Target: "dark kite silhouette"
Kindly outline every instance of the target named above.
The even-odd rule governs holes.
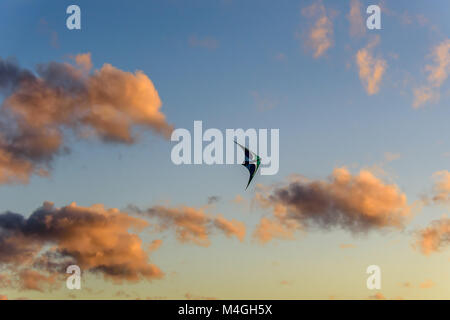
[[[238,145],[244,150],[245,154],[245,158],[244,163],[241,164],[246,167],[249,171],[250,175],[249,178],[248,183],[245,189],[247,189],[253,178],[257,172],[260,166],[261,162],[261,158],[257,155],[245,147],[241,145],[236,141],[233,141]]]

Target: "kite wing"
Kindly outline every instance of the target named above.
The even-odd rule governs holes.
[[[244,151],[245,155],[245,158],[244,163],[241,164],[246,167],[249,171],[249,179],[246,188],[247,189],[253,178],[257,172],[259,168],[261,162],[261,158],[257,155],[255,154],[245,147],[241,145],[235,141],[235,143],[241,147]]]

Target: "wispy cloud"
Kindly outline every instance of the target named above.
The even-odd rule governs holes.
[[[156,219],[159,223],[153,227],[158,231],[174,230],[178,240],[183,243],[193,243],[202,246],[210,246],[210,241],[209,237],[213,230],[219,230],[228,237],[234,236],[243,242],[245,235],[245,225],[241,222],[234,219],[228,220],[219,214],[215,216],[207,213],[201,208],[197,208],[185,206],[176,207],[158,206],[154,206],[150,208],[142,210],[134,206],[129,206],[129,211],[148,218]]]
[[[366,27],[361,11],[361,2],[358,0],[351,0],[350,5],[350,11],[347,17],[350,23],[350,29],[349,31],[351,36],[355,37],[359,37],[364,35],[366,32]]]
[[[313,50],[313,58],[318,58],[324,55],[329,48],[333,45],[333,26],[332,19],[335,13],[327,10],[321,1],[317,1],[310,6],[302,9],[302,15],[310,20],[310,25],[306,39],[306,45]]]
[[[450,219],[444,216],[441,219],[432,221],[430,225],[416,232],[416,241],[413,246],[424,254],[428,255],[432,253],[438,252],[450,245]]]
[[[428,72],[427,83],[426,85],[416,88],[413,91],[414,95],[413,108],[419,108],[430,102],[435,102],[439,100],[439,89],[447,79],[450,71],[450,39],[446,39],[431,50],[431,56],[434,64],[429,64],[425,66],[425,71]]]
[[[341,244],[340,243],[339,248],[344,249],[349,249],[356,248],[356,245],[352,244]]]
[[[425,281],[420,284],[420,288],[424,289],[428,289],[434,286],[435,284],[434,282],[430,280],[427,280]]]
[[[359,77],[363,84],[368,94],[371,95],[375,94],[379,91],[379,87],[382,79],[387,67],[387,64],[385,60],[381,58],[375,57],[372,52],[373,50],[378,44],[380,40],[379,36],[376,36],[369,42],[367,46],[359,50],[356,55],[356,62],[359,69]]]

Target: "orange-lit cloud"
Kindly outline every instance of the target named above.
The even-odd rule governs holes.
[[[441,219],[432,221],[431,224],[423,229],[417,231],[416,236],[416,242],[414,245],[414,247],[420,250],[423,254],[428,255],[432,253],[439,252],[450,244],[450,219],[444,216]]]
[[[360,36],[364,35],[366,31],[366,27],[361,11],[361,4],[359,0],[351,0],[350,5],[350,11],[348,15],[348,19],[350,23],[350,35],[354,37]]]
[[[344,249],[349,249],[357,247],[353,244],[341,244],[340,243],[339,248]]]
[[[435,179],[435,183],[433,187],[433,194],[432,198],[433,202],[438,203],[450,203],[450,172],[446,170],[442,170],[437,172],[432,175]]]
[[[378,300],[386,300],[386,297],[381,293],[379,292],[374,295],[370,296],[369,295],[369,299]]]
[[[425,281],[420,284],[420,288],[425,289],[427,289],[432,287],[436,284],[434,282],[430,280],[427,280]]]
[[[272,238],[274,233],[286,238],[291,237],[294,230],[306,230],[310,227],[316,227],[327,229],[338,227],[357,233],[380,229],[391,228],[402,229],[411,215],[411,209],[407,202],[406,195],[400,191],[396,185],[384,183],[371,172],[366,170],[361,170],[358,175],[353,175],[345,168],[337,168],[327,180],[310,180],[301,178],[286,185],[277,186],[257,193],[255,200],[261,207],[272,209],[272,219],[262,218],[260,225],[257,229],[256,234],[260,241],[265,242]]]
[[[450,39],[447,39],[442,42],[432,49],[431,56],[433,60],[433,64],[429,64],[425,66],[425,71],[428,72],[427,84],[423,86],[413,89],[414,96],[413,107],[418,108],[429,102],[435,102],[439,100],[439,89],[447,79],[450,71]]]
[[[137,234],[131,232],[130,230],[140,231],[149,225],[144,219],[132,217],[116,209],[108,209],[99,204],[89,207],[82,207],[75,204],[59,208],[55,208],[52,203],[46,202],[28,218],[16,213],[0,213],[0,263],[14,271],[18,268],[32,267],[50,272],[64,272],[66,267],[71,264],[79,265],[83,272],[91,272],[103,274],[105,278],[120,282],[121,280],[136,281],[143,279],[149,280],[161,278],[163,274],[158,267],[150,263],[148,255],[142,246],[142,241]],[[40,283],[51,280],[41,276],[33,271],[19,273],[25,288],[38,290]]]
[[[8,300],[7,296],[5,295],[1,295],[0,293],[0,300]]]
[[[37,271],[29,269],[26,269],[19,272],[20,285],[20,289],[25,290],[33,290],[43,292],[47,286],[51,287],[49,288],[56,287],[62,283],[60,282],[56,282],[57,275],[55,274],[50,275],[46,275]]]
[[[226,220],[222,215],[213,216],[207,213],[203,209],[185,206],[175,207],[156,206],[143,210],[133,206],[129,206],[130,211],[134,212],[146,217],[157,219],[158,223],[153,226],[157,231],[164,231],[168,229],[174,229],[177,239],[183,243],[194,243],[201,246],[209,246],[210,242],[210,235],[214,229],[220,230],[228,237],[235,236],[242,242],[245,236],[245,225],[241,222],[234,220]]]
[[[214,218],[214,225],[219,229],[224,232],[224,233],[227,237],[236,236],[241,242],[244,240],[246,231],[244,223],[241,222],[234,219],[230,220],[225,219],[223,216],[219,215],[218,216]]]
[[[306,43],[308,47],[312,48],[314,58],[318,58],[324,55],[329,48],[333,45],[333,32],[332,13],[328,12],[322,2],[318,1],[310,6],[302,9],[302,15],[309,19],[311,21],[311,25],[308,31]]]
[[[68,129],[82,138],[93,136],[104,142],[110,142],[130,144],[136,141],[136,128],[150,129],[167,137],[173,128],[167,124],[164,114],[160,111],[161,101],[152,81],[140,70],[133,73],[120,70],[107,63],[98,70],[91,71],[92,65],[90,54],[83,54],[75,57],[75,64],[53,62],[37,65],[36,73],[21,68],[12,61],[0,59],[0,92],[4,97],[1,112],[2,119],[0,133],[0,183],[27,183],[31,174],[47,175],[52,159],[57,155],[68,151],[65,136]]]
[[[383,76],[387,68],[387,64],[385,60],[381,58],[374,57],[372,53],[374,47],[378,46],[379,40],[379,36],[375,36],[373,40],[369,42],[367,46],[359,50],[356,55],[356,62],[359,69],[359,76],[368,94],[371,95],[375,94],[379,91],[379,87]]]

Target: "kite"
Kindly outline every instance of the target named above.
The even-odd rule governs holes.
[[[253,178],[257,172],[261,163],[261,158],[257,155],[245,147],[241,145],[236,141],[233,141],[238,145],[244,150],[245,154],[245,158],[244,163],[241,164],[246,167],[249,171],[250,175],[249,178],[248,183],[245,189],[247,189]]]

